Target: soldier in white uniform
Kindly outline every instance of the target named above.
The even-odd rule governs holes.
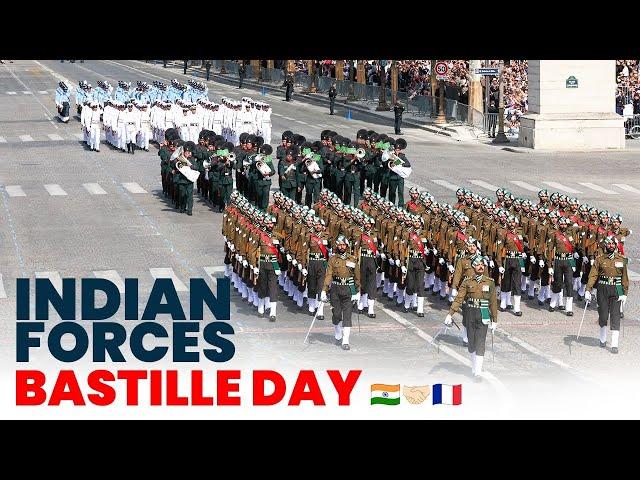
[[[189,136],[190,132],[189,131],[190,115],[188,107],[182,107],[182,114],[177,117],[176,122],[176,128],[179,128],[180,137],[184,142],[189,141]]]
[[[135,111],[133,103],[128,103],[125,118],[125,141],[127,148],[128,153],[134,154],[135,150],[136,135],[140,128],[140,123],[139,112]]]
[[[88,117],[89,143],[90,148],[94,151],[99,152],[100,146],[101,129],[100,128],[100,118],[102,111],[99,107],[98,102],[92,102],[90,105],[90,109],[86,109],[90,113],[86,116]],[[85,110],[83,107],[83,112]]]
[[[272,129],[271,116],[272,111],[269,104],[264,103],[262,107],[261,124],[260,128],[261,132],[261,136],[263,137],[266,144],[270,144],[271,140],[271,133]]]
[[[223,115],[221,109],[222,107],[218,104],[214,103],[212,107],[212,117],[211,130],[217,135],[222,135],[222,121]]]
[[[198,137],[200,132],[202,128],[202,117],[198,113],[197,109],[197,105],[193,104],[190,108],[189,131],[189,140],[195,143],[198,143]]]
[[[139,129],[137,137],[137,143],[138,147],[147,151],[149,150],[149,143],[151,135],[150,118],[150,113],[147,104],[143,103],[139,105],[139,114],[140,122]]]
[[[116,146],[124,152],[125,151],[126,137],[126,132],[127,112],[123,103],[118,103],[117,107],[118,111],[115,123],[116,137]]]

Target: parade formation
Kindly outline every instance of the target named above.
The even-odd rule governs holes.
[[[148,151],[150,141],[158,143],[163,191],[178,211],[192,216],[194,190],[223,215],[225,273],[239,293],[263,317],[268,309],[270,322],[276,321],[278,286],[302,310],[306,301],[308,313],[323,321],[326,303],[331,303],[335,342],[348,351],[353,313],[365,312],[371,318],[376,318],[376,302],[385,299],[402,312],[424,317],[425,298],[449,306],[444,326],[455,324],[471,356],[473,376],[481,376],[487,331],[496,329],[499,311],[522,317],[522,296],[533,305],[573,316],[575,302],[597,303],[602,348],[606,345],[609,326],[613,354],[618,352],[620,321],[629,286],[624,244],[631,231],[622,226],[623,218],[559,193],[540,190],[536,201],[517,197],[501,187],[492,199],[461,188],[456,192],[457,202],[439,202],[428,192],[412,187],[405,203],[404,180],[411,175],[411,163],[404,153],[407,141],[364,129],[357,131],[355,140],[324,129],[316,142],[287,129],[275,151],[271,146],[271,106],[244,96],[240,102],[223,97],[219,104],[209,101],[206,84],[193,81],[183,85],[175,80],[170,84],[138,82],[136,89],[121,81],[112,98],[113,88],[106,82],[98,82],[98,88],[81,81],[75,96],[86,144],[99,152],[101,128],[112,146],[133,154],[136,148]],[[55,100],[62,120],[69,117],[69,88],[60,81]],[[456,324],[454,314],[463,313],[462,326]],[[269,197],[276,174],[278,189]]]

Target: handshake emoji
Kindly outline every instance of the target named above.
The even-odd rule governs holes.
[[[403,394],[406,399],[412,404],[419,404],[425,401],[430,393],[430,386],[426,385],[427,386],[403,386]]]

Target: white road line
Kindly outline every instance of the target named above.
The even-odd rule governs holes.
[[[625,184],[612,184],[615,186],[620,188],[621,189],[634,193],[640,194],[640,190],[636,189],[635,187]]]
[[[25,197],[26,195],[21,186],[17,185],[12,185],[8,186],[5,186],[5,189],[10,197]]]
[[[48,138],[54,141],[60,141],[65,140],[60,135],[54,134],[47,134]]]
[[[294,120],[296,119],[289,117],[283,115],[282,118],[293,121]]]
[[[81,140],[84,140],[84,134],[82,133],[77,132],[73,134],[74,137]]]
[[[19,137],[22,142],[29,142],[33,141],[33,138],[29,135],[20,135]]]
[[[496,186],[481,180],[469,180],[471,184],[477,185],[490,191],[494,192],[500,188]]]
[[[554,182],[544,181],[541,183],[543,183],[553,188],[566,191],[566,192],[571,193],[577,194],[582,192],[566,186],[560,183]]]
[[[4,137],[0,137],[0,143],[7,143],[7,141]]]
[[[600,192],[611,195],[617,195],[620,193],[615,191],[607,189],[596,184],[587,182],[579,182],[579,184]]]
[[[35,272],[35,278],[48,278],[51,282],[54,287],[61,296],[62,294],[62,279],[57,271],[50,271],[46,272]]]
[[[445,180],[435,179],[437,180],[431,180],[432,182],[444,187],[450,190],[454,191],[458,190],[459,186],[451,183]]]
[[[149,268],[150,273],[154,279],[165,278],[170,278],[177,292],[184,292],[189,291],[187,287],[176,275],[172,268]]]
[[[510,183],[512,183],[522,188],[533,192],[537,192],[541,189],[533,185],[526,182],[520,181],[510,181]]]
[[[295,120],[295,122],[302,124],[309,125],[308,123],[300,120]]]
[[[16,92],[14,91],[10,91],[6,92],[8,95],[16,95]]]
[[[640,274],[636,272],[629,269],[627,269],[629,278],[632,281],[640,281]]]
[[[379,308],[396,321],[421,338],[429,344],[433,346],[433,338],[428,334],[407,320],[403,318],[395,312],[384,307],[380,306]],[[485,369],[482,376],[497,390],[503,403],[510,404],[512,400],[512,395],[503,383],[492,374]],[[446,345],[440,345],[439,350],[468,367],[472,366],[470,360],[461,355]]]
[[[134,182],[124,182],[126,183],[122,183],[123,187],[127,189],[129,192],[134,193],[147,193],[147,191],[141,187],[138,183]]]
[[[83,186],[90,194],[95,195],[103,195],[108,193],[97,183],[85,183],[87,184],[83,184]]]
[[[0,275],[0,299],[8,298],[3,284],[3,277],[1,273]]]
[[[93,275],[97,278],[109,280],[116,285],[120,293],[124,293],[125,287],[124,281],[118,273],[117,271],[113,270],[106,270],[104,271],[93,271]]]
[[[59,184],[45,184],[44,186],[48,193],[52,196],[66,196],[67,192],[62,189]]]
[[[21,92],[25,95],[31,95],[34,94],[30,91],[23,91]]]
[[[48,94],[48,91],[38,91],[39,94],[43,94],[44,95]]]
[[[38,64],[39,66],[48,72],[55,78],[62,81],[74,92],[77,86],[75,83],[71,81],[67,78],[59,74],[43,64],[36,60],[34,60],[34,63]]]

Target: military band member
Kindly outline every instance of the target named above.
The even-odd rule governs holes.
[[[351,321],[353,301],[359,301],[360,281],[360,270],[357,259],[352,255],[348,253],[349,243],[345,237],[341,235],[335,241],[335,253],[329,260],[323,288],[320,298],[321,302],[326,302],[329,297],[333,308],[332,321],[334,328],[334,335],[337,344],[341,344],[343,350],[350,350],[349,342],[352,323]]]
[[[477,381],[481,378],[483,361],[485,352],[485,344],[487,329],[496,330],[498,310],[497,305],[496,288],[493,279],[484,275],[485,267],[485,260],[480,256],[476,256],[472,262],[474,273],[473,277],[462,282],[460,289],[445,319],[445,325],[452,325],[452,316],[462,308],[463,324],[467,328],[468,340],[468,351],[471,355],[472,369],[472,374]]]
[[[607,326],[610,320],[611,340],[611,352],[617,354],[620,328],[620,309],[626,302],[629,283],[627,267],[628,261],[618,250],[618,242],[614,236],[607,236],[604,241],[604,249],[605,253],[596,259],[590,273],[585,292],[585,299],[590,302],[592,298],[591,290],[597,283],[598,309],[600,332],[600,344],[602,348],[606,347],[607,335]]]
[[[392,170],[390,170],[388,176],[388,181],[389,189],[388,198],[392,203],[396,203],[396,192],[398,196],[397,205],[401,206],[404,205],[404,179],[399,174]],[[395,141],[394,150],[395,155],[403,160],[402,167],[410,167],[411,163],[401,151],[407,148],[407,142],[401,138]]]

